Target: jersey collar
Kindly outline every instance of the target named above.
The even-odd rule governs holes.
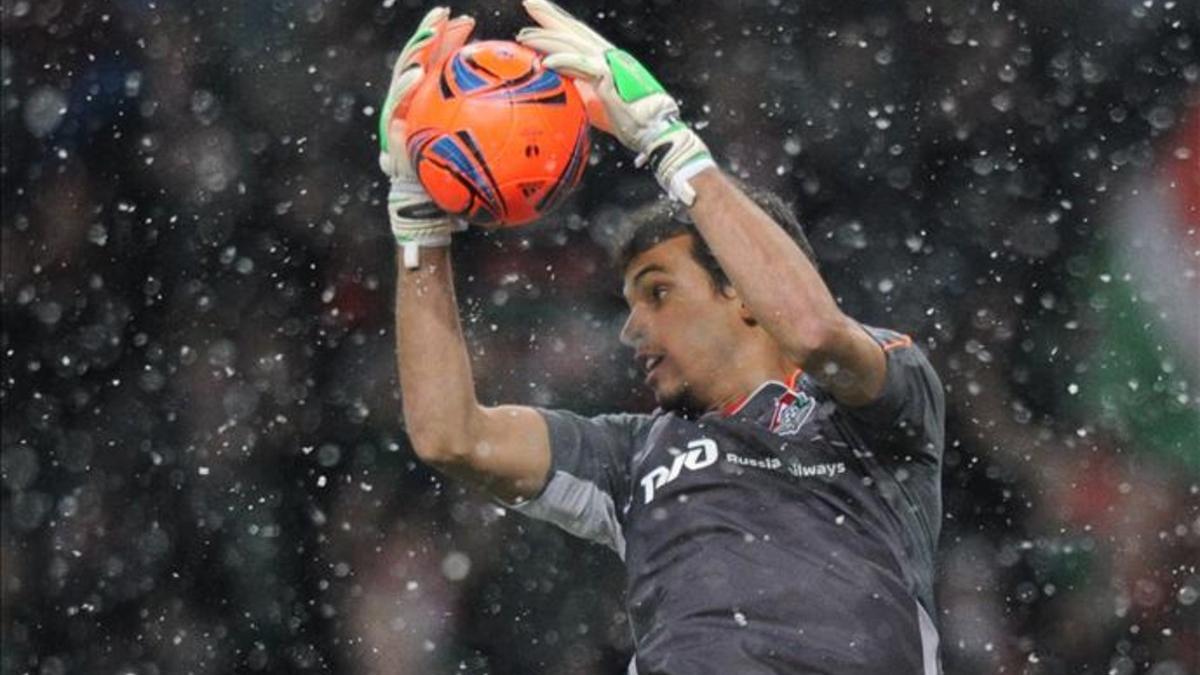
[[[774,379],[765,381],[749,393],[723,407],[720,412],[721,416],[727,418],[739,413],[764,390],[779,387],[788,392],[797,393],[800,379],[803,374],[803,369],[797,368],[788,379],[786,383]]]

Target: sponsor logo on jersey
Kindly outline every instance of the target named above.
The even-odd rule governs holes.
[[[746,457],[730,452],[725,452],[725,459],[727,463],[743,466],[778,471],[785,471],[794,476],[802,478],[818,477],[831,478],[838,476],[846,472],[845,462],[837,462],[806,464],[798,462],[785,463],[777,457],[758,458]]]
[[[654,498],[657,491],[678,478],[684,470],[697,471],[714,465],[720,457],[720,451],[715,441],[707,438],[702,438],[688,443],[687,452],[673,448],[669,450],[674,456],[670,464],[656,467],[640,479],[645,504],[649,504]],[[784,471],[798,478],[834,478],[846,472],[845,462],[836,462],[805,464],[798,462],[785,462],[777,457],[753,458],[726,451],[723,461],[735,465],[777,471]]]
[[[787,471],[793,475],[801,478],[814,477],[821,477],[832,478],[847,472],[844,462],[835,462],[833,463],[823,463],[807,465],[798,463],[791,464],[787,467]]]
[[[704,438],[688,442],[688,451],[684,452],[671,448],[675,455],[670,467],[664,466],[657,467],[646,474],[640,482],[644,492],[644,503],[649,503],[653,500],[655,491],[676,479],[684,468],[693,471],[702,469],[712,465],[716,462],[719,456],[717,444],[710,439]]]

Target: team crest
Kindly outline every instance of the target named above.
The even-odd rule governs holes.
[[[780,435],[795,435],[811,416],[814,407],[813,400],[807,395],[801,392],[789,392],[777,399],[770,427],[771,431]]]

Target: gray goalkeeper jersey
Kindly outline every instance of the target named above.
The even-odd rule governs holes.
[[[580,416],[564,411],[541,410],[549,427],[552,462],[547,484],[536,498],[513,507],[524,514],[552,522],[574,534],[609,546],[625,561],[636,654],[630,670],[641,675],[731,673],[929,674],[938,672],[932,566],[941,518],[940,480],[944,439],[944,399],[940,381],[924,355],[907,337],[888,330],[866,327],[885,350],[887,369],[884,389],[875,402],[854,409],[840,405],[812,378],[799,372],[789,383],[767,382],[735,407],[690,419],[675,414]]]

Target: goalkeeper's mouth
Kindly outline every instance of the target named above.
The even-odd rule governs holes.
[[[644,383],[651,386],[652,380],[657,372],[659,367],[665,359],[665,355],[661,354],[646,354],[642,355],[638,355],[637,359],[645,373]]]

